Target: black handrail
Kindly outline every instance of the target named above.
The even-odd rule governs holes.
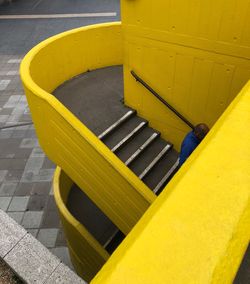
[[[173,112],[181,119],[191,128],[194,129],[194,125],[190,122],[182,115],[173,107],[167,102],[155,91],[144,81],[132,70],[131,69],[131,73],[134,78],[139,82],[148,90],[157,98],[166,106]]]

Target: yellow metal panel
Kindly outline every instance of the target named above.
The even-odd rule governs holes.
[[[114,283],[157,284],[167,283],[182,284],[195,283],[206,284],[210,283],[219,284],[227,284],[232,283],[250,239],[250,150],[249,146],[250,134],[245,127],[250,124],[250,82],[241,93],[229,107],[193,154],[186,162],[116,251],[93,280],[92,284],[103,283]]]
[[[158,1],[158,5],[152,5],[151,10],[152,8],[152,26],[154,29],[156,28],[164,30],[169,30],[170,28],[170,13],[171,1],[167,0],[165,1]],[[122,6],[122,11],[125,19],[127,18],[127,14],[129,14],[125,12],[127,11],[123,11],[123,7]],[[163,10],[165,14],[165,17],[159,17],[159,16],[162,12]]]
[[[170,30],[177,33],[186,34],[188,26],[189,25],[185,24],[189,22],[188,19],[189,16],[187,12],[188,8],[190,5],[190,3],[186,1],[185,2],[181,0],[176,0],[178,1],[170,1],[169,13],[170,21]]]
[[[231,86],[230,94],[228,98],[228,103],[231,103],[234,97],[234,94],[239,92],[246,81],[248,81],[250,77],[250,68],[248,68],[236,67],[235,70]]]
[[[243,18],[242,19],[242,20],[244,24],[242,25],[242,29],[239,29],[238,32],[238,40],[239,44],[246,45],[250,46],[250,37],[249,33],[250,25],[249,20],[248,20],[250,16],[250,7],[249,3],[247,3],[248,5],[244,8],[246,8],[244,12],[243,10],[242,12],[243,13],[238,16]],[[246,11],[246,15],[245,13]]]
[[[221,113],[225,110],[228,104],[228,98],[230,93],[230,89],[235,67],[231,65],[215,63],[213,67],[213,72],[211,78],[209,89],[209,96],[206,102],[205,110],[206,112],[206,116],[205,121],[211,125],[214,123],[214,117],[219,117]]]
[[[148,1],[134,1],[122,0],[122,14],[124,37],[124,63],[125,101],[129,106],[136,107],[140,115],[149,120],[151,126],[156,128],[162,133],[163,137],[172,141],[178,150],[185,134],[189,129],[178,118],[173,116],[163,107],[141,86],[134,82],[129,71],[134,70],[163,97],[194,124],[205,121],[211,127],[250,77],[250,27],[248,19],[250,8],[248,0],[231,0],[227,1],[219,0],[208,0],[174,1],[170,0]],[[168,55],[172,54],[171,61]]]
[[[193,77],[190,96],[188,103],[187,101],[188,107],[188,113],[192,113],[192,118],[194,122],[201,121],[206,121],[206,111],[207,103],[210,97],[210,89],[211,79],[213,72],[213,68],[214,64],[213,61],[199,58],[195,58],[193,69]],[[197,97],[197,95],[198,94],[201,96]]]
[[[149,120],[151,126],[156,128],[162,132],[164,138],[172,140],[177,148],[177,150],[185,134],[189,129],[177,117],[172,115],[169,110],[159,102],[143,87],[134,80],[129,71],[134,70],[140,76],[164,98],[192,122],[195,124],[203,121],[212,126],[227,106],[250,77],[250,61],[195,49],[182,47],[178,45],[166,44],[159,42],[154,43],[153,40],[138,38],[134,36],[127,38],[129,44],[125,45],[125,53],[128,58],[124,67],[125,95],[125,102],[138,110],[139,114]],[[143,57],[147,59],[143,63]],[[164,69],[162,65],[166,66]]]
[[[167,31],[178,34],[183,34],[216,41],[223,41],[227,43],[242,44],[249,46],[249,42],[247,39],[247,31],[249,31],[249,21],[248,21],[250,9],[248,0],[230,0],[226,1],[222,0],[191,0],[187,1],[177,0],[158,0],[157,2],[150,0],[144,1],[122,0],[122,20],[124,25],[136,25],[144,27],[151,27],[158,30]]]
[[[122,51],[121,28],[120,23],[109,23],[76,29],[53,37],[41,43],[28,53],[21,64],[21,75],[32,116],[41,146],[50,158],[65,171],[68,175],[109,218],[125,235],[129,232],[156,197],[142,181],[130,170],[91,132],[65,107],[53,96],[48,93],[66,80],[86,70],[122,63]]]
[[[180,112],[180,113],[187,114],[187,110],[188,104],[190,97],[191,86],[193,73],[193,68],[194,58],[195,57],[182,54],[178,54],[176,55],[175,66],[175,76],[173,84],[173,92],[172,101],[173,105],[177,107],[177,105]]]
[[[62,222],[64,232],[66,237],[69,250],[72,262],[76,271],[81,277],[87,281],[91,280],[99,270],[109,257],[109,255],[101,245],[97,241],[87,230],[84,226],[75,219],[67,209],[66,204],[69,192],[73,183],[71,179],[58,167],[57,167],[54,178],[54,184],[53,182],[55,200],[60,214],[60,218]]]
[[[199,15],[200,17],[198,24],[199,30],[198,29],[198,34],[196,34],[196,36],[201,37],[212,40],[219,40],[218,35],[220,28],[222,16],[224,13],[224,0],[212,0],[208,1],[199,1],[201,4],[201,11]]]

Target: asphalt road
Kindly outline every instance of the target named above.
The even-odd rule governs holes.
[[[23,55],[29,51],[34,46],[43,40],[58,33],[74,28],[97,23],[115,21],[120,20],[120,7],[119,0],[35,0],[17,0],[9,4],[0,5],[0,55],[11,55],[9,54]],[[85,14],[90,13],[116,13],[115,16],[92,16],[74,18],[73,15],[81,13]],[[62,18],[52,18],[40,19],[39,15],[55,15],[57,14],[72,14],[72,17]],[[19,19],[18,15],[33,15],[38,16],[38,19]],[[7,16],[9,15],[16,15],[17,19],[1,19],[1,16]]]

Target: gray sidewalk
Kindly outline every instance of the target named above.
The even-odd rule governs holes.
[[[0,208],[25,228],[64,262],[71,267],[67,249],[51,187],[55,166],[45,155],[39,146],[33,125],[17,127],[4,130],[0,130]],[[29,14],[44,14],[100,12],[112,11],[117,13],[117,17],[109,17],[53,19],[14,19],[4,20],[0,18],[0,127],[31,121],[29,110],[19,77],[19,66],[21,60],[28,50],[45,38],[69,29],[99,22],[119,20],[119,1],[92,1],[89,7],[86,1],[74,1],[75,5],[70,5],[68,1],[19,1],[7,5],[0,5],[0,15]]]

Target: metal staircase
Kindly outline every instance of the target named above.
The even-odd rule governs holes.
[[[138,116],[136,111],[125,106],[121,101],[123,81],[122,68],[117,66],[97,70],[85,73],[62,86],[55,92],[55,96],[81,121],[129,168],[149,187],[157,196],[160,193],[177,168],[178,153],[174,149],[171,142],[163,140],[159,131],[150,128],[148,122]],[[87,230],[97,241],[104,250],[110,254],[113,252],[125,236],[97,206],[88,197],[84,192],[84,188],[80,189],[75,183],[71,188],[67,200],[67,207],[71,213]],[[165,105],[192,128],[192,125],[179,113],[161,98],[160,101]],[[159,96],[144,82],[133,72],[132,76],[136,76],[136,80],[141,83],[159,100]]]
[[[98,136],[110,149],[113,152],[152,190],[156,194],[160,192],[172,174],[175,170],[177,166],[178,153],[173,149],[173,145],[169,142],[162,139],[159,132],[149,127],[147,122],[136,115],[136,111],[130,109],[127,113],[115,122],[102,133]]]
[[[116,121],[98,136],[110,149],[114,153],[156,194],[159,194],[166,184],[169,179],[176,169],[178,165],[178,154],[171,143],[162,139],[159,132],[149,127],[147,121],[137,116],[135,110],[128,110],[125,114]],[[108,253],[112,253],[121,242],[125,236],[85,194],[75,185],[73,185],[69,194],[67,205],[68,208],[75,218],[82,223]]]

